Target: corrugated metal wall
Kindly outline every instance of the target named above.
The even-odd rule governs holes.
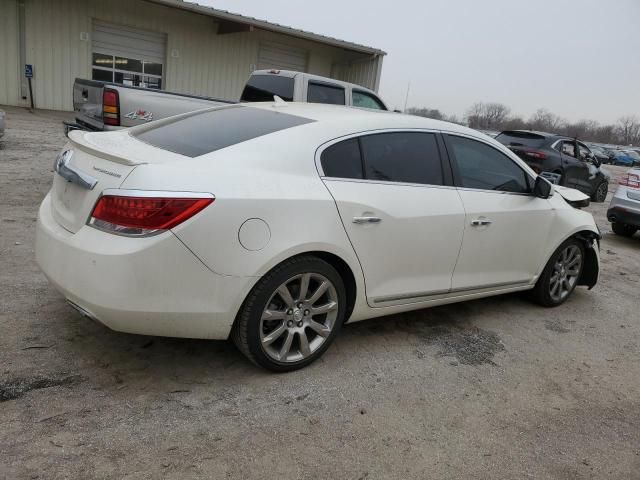
[[[167,58],[165,70],[165,85],[168,90],[234,100],[240,97],[242,88],[252,69],[256,67],[260,42],[276,42],[309,50],[307,71],[315,74],[346,79],[375,89],[376,80],[372,72],[377,71],[377,59],[334,68],[336,63],[344,63],[345,50],[284,35],[263,31],[246,32],[216,35],[218,25],[213,18],[138,0],[26,0],[26,62],[34,65],[34,97],[37,108],[72,110],[72,84],[75,77],[91,78],[91,36],[93,19],[167,34]],[[19,95],[19,83],[22,73],[18,58],[17,0],[0,0],[0,83],[0,103],[23,104]],[[373,61],[375,65],[365,66]]]
[[[379,56],[372,56],[365,59],[360,59],[338,63],[334,63],[332,71],[332,77],[345,81],[365,86],[375,91],[378,90],[383,57]]]
[[[0,0],[0,104],[20,104],[20,83],[21,69],[19,60],[18,17],[17,4],[16,0]]]

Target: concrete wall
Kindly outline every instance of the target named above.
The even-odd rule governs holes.
[[[238,99],[245,81],[256,64],[259,44],[264,40],[308,49],[308,72],[358,82],[370,88],[378,87],[372,73],[377,70],[377,59],[354,63],[354,68],[345,63],[355,53],[317,43],[266,31],[243,32],[217,35],[218,24],[214,18],[139,0],[20,0],[25,2],[26,28],[26,62],[34,65],[34,97],[37,108],[72,110],[72,84],[75,77],[91,78],[91,32],[94,19],[167,34],[167,56],[165,68],[164,85],[167,90],[234,100]],[[0,103],[15,105],[27,104],[20,97],[20,85],[22,70],[19,59],[17,8],[18,0],[0,0]],[[80,39],[83,32],[89,33],[88,39]]]

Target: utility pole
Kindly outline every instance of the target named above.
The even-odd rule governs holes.
[[[407,106],[409,94],[411,82],[409,80],[408,84],[405,99],[404,108],[403,113],[406,113]]]

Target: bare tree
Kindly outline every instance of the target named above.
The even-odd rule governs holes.
[[[619,119],[616,126],[617,128],[617,133],[622,143],[626,145],[638,143],[640,142],[640,120],[635,116],[624,116]]]
[[[509,116],[510,110],[507,106],[499,103],[486,103],[480,102],[471,106],[467,112],[466,117],[469,126],[473,128],[495,130],[500,129],[505,121]]]
[[[437,109],[423,108],[417,108],[413,107],[407,109],[407,113],[413,115],[439,120],[445,119],[445,115]]]
[[[528,123],[529,128],[533,130],[545,131],[547,132],[554,133],[559,132],[566,123],[563,119],[543,108],[540,108],[532,115]]]

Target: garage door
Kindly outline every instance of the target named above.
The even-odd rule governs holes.
[[[162,88],[162,82],[166,53],[166,35],[162,33],[152,32],[94,20],[92,40],[92,79],[97,80],[108,81],[133,86],[153,88]]]
[[[306,50],[288,46],[281,44],[268,42],[270,43],[262,43],[259,48],[258,57],[258,69],[279,69],[306,72],[308,55]]]

